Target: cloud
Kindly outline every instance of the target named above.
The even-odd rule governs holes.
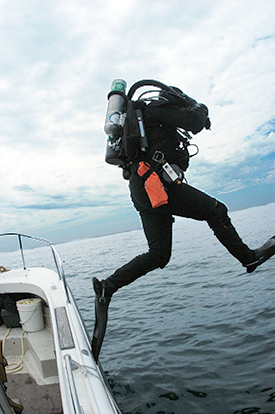
[[[213,130],[203,132],[192,139],[200,148],[200,154],[193,159],[187,175],[190,182],[208,192],[225,193],[274,182],[274,30],[275,8],[270,0],[236,1],[171,1],[119,0],[115,2],[105,0],[91,3],[80,0],[37,2],[27,0],[21,3],[11,0],[1,2],[2,55],[0,65],[0,152],[1,196],[0,225],[3,230],[23,228],[36,230],[64,226],[71,222],[76,226],[110,217],[118,221],[132,208],[129,199],[127,182],[121,179],[121,170],[104,163],[106,137],[103,131],[108,92],[112,79],[119,77],[126,79],[129,86],[139,79],[152,78],[179,87],[199,101],[208,104]]]
[[[17,185],[15,186],[14,187],[14,191],[18,191],[22,192],[33,193],[34,191],[35,190],[28,185]]]

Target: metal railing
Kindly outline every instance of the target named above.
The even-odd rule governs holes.
[[[78,414],[84,414],[83,410],[80,404],[76,387],[73,375],[72,368],[72,363],[70,355],[65,355],[64,357],[67,376],[71,397],[73,404],[75,413]]]
[[[59,277],[63,282],[68,302],[70,302],[68,291],[67,283],[66,282],[64,268],[61,259],[56,250],[53,244],[49,241],[45,239],[33,236],[17,233],[2,233],[0,236],[14,236],[18,238],[19,247],[21,254],[23,265],[24,270],[26,270],[26,263],[24,254],[22,238],[25,238],[37,241],[48,245],[50,248],[52,252],[55,265]]]

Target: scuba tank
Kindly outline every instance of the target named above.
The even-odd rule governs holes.
[[[108,103],[105,122],[104,129],[105,133],[108,135],[107,142],[105,160],[108,163],[113,164],[119,166],[123,166],[123,161],[118,158],[120,148],[120,144],[122,128],[124,120],[123,115],[123,111],[125,104],[126,98],[125,94],[127,82],[122,79],[115,79],[112,83],[110,92],[108,95]]]
[[[111,90],[108,95],[108,103],[104,129],[105,133],[108,135],[106,148],[105,161],[110,164],[116,165],[126,171],[128,166],[134,158],[138,149],[143,152],[146,153],[149,146],[147,140],[144,129],[143,122],[142,110],[138,109],[140,106],[135,107],[135,117],[130,110],[133,106],[133,102],[139,102],[144,104],[156,99],[156,97],[143,98],[145,94],[154,92],[158,93],[157,99],[160,105],[169,102],[177,106],[182,107],[192,106],[196,101],[190,98],[177,88],[165,85],[161,82],[155,80],[147,79],[136,82],[130,88],[127,94],[125,93],[127,83],[122,79],[115,79],[112,83]],[[189,140],[192,138],[189,133],[178,128],[178,132],[181,137],[180,142],[185,149],[190,145]],[[133,96],[140,87],[149,87],[152,86],[157,89],[147,91],[142,93],[137,100],[133,100]],[[169,177],[173,180],[170,175],[170,169],[166,170],[164,175]],[[134,130],[135,120],[137,124],[138,132]],[[131,146],[130,151],[127,145]],[[128,131],[130,125],[131,132]],[[138,142],[134,139],[138,137]],[[130,139],[126,140],[129,135]]]

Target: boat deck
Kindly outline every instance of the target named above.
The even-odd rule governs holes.
[[[62,414],[62,408],[53,343],[51,331],[46,327],[37,333],[23,333],[22,328],[13,328],[9,331],[5,325],[0,325],[0,340],[2,340],[4,347],[4,355],[9,365],[14,364],[10,368],[17,372],[7,374],[7,393],[8,397],[17,402],[19,401],[24,407],[24,414]],[[22,358],[20,369],[18,372],[16,367]]]
[[[28,374],[18,373],[16,374],[7,374],[8,381],[5,385],[7,386],[7,396],[16,402],[20,402],[24,407],[23,414],[63,414],[59,388],[58,384],[52,384],[40,386],[36,384],[33,378]]]

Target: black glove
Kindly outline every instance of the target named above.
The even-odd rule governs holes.
[[[209,117],[206,118],[205,127],[204,125],[205,129],[210,130],[211,128],[211,122]]]

